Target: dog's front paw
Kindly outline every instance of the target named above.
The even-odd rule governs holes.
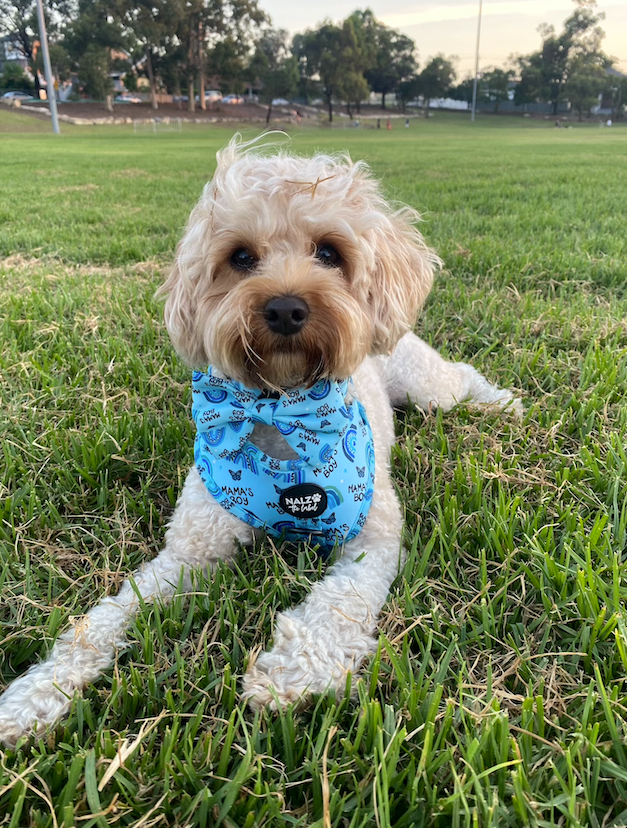
[[[365,656],[377,646],[372,636],[362,633],[355,635],[344,641],[337,630],[326,628],[312,629],[292,614],[286,613],[277,618],[274,648],[252,659],[243,680],[242,698],[254,709],[266,706],[273,710],[298,702],[302,703],[311,694],[344,688],[348,672],[357,670]]]
[[[515,417],[520,418],[524,417],[524,411],[522,400],[509,390],[501,388],[491,383],[470,365],[463,363],[455,363],[453,366],[462,383],[460,394],[454,402],[465,402],[470,404],[492,406],[507,412],[511,412]],[[449,410],[451,406],[444,405],[444,410]]]
[[[14,681],[0,698],[0,742],[12,748],[21,737],[42,730],[48,725],[53,724],[65,714],[71,706],[75,685],[70,682],[66,688],[61,688],[44,664],[33,666],[25,675]]]

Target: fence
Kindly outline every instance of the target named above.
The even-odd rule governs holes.
[[[182,132],[182,119],[177,119],[167,118],[161,119],[155,118],[149,121],[144,120],[134,121],[133,124],[134,133],[140,133],[151,132],[155,133],[168,132]]]

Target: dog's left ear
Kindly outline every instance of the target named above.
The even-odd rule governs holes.
[[[413,329],[419,312],[431,289],[435,268],[442,263],[433,250],[427,247],[423,238],[413,224],[419,217],[411,208],[404,208],[391,215],[383,216],[380,224],[373,229],[376,262],[370,289],[369,302],[373,319],[373,337],[372,354],[390,354],[404,334]]]

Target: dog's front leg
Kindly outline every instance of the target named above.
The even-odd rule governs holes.
[[[413,333],[408,333],[399,342],[394,352],[389,356],[378,358],[383,371],[386,387],[392,404],[402,406],[409,401],[425,411],[435,406],[447,412],[458,403],[482,404],[512,411],[516,416],[523,416],[522,402],[510,391],[492,384],[469,364],[449,361]]]
[[[13,682],[0,699],[0,741],[13,746],[21,736],[53,724],[70,709],[74,693],[96,679],[113,661],[116,650],[125,645],[127,627],[142,600],[148,603],[158,599],[167,600],[171,598],[183,577],[184,588],[190,587],[190,567],[213,566],[218,560],[231,558],[236,550],[236,540],[249,544],[253,531],[220,507],[207,492],[194,467],[190,472],[167,532],[165,548],[154,560],[142,566],[131,579],[124,582],[117,596],[106,597],[71,629],[61,635],[46,660],[30,668],[28,672]]]
[[[376,649],[375,635],[378,617],[402,561],[400,508],[389,478],[380,484],[379,478],[374,500],[362,533],[346,545],[343,557],[312,590],[303,603],[280,614],[276,619],[273,649],[261,654],[249,667],[244,677],[242,697],[254,708],[267,705],[274,709],[296,701],[305,695],[343,688],[348,671],[356,671],[365,657]]]

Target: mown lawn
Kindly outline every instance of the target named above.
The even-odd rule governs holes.
[[[51,124],[49,118],[34,116],[27,112],[23,112],[18,108],[10,107],[4,102],[0,104],[0,135],[6,134],[17,133],[21,134],[28,133],[51,133]],[[76,131],[76,127],[70,127],[69,131]],[[4,138],[0,138],[0,141],[4,142]]]
[[[627,271],[626,258],[627,129],[569,128],[504,119],[483,119],[474,126],[442,115],[404,129],[307,131],[293,135],[294,150],[345,149],[368,160],[391,196],[424,211],[423,232],[446,260],[417,331],[450,358],[468,360],[495,382],[519,389],[527,412],[522,422],[463,406],[446,415],[400,415],[393,468],[407,516],[408,563],[384,610],[380,649],[343,697],[320,696],[308,711],[254,715],[238,704],[239,680],[252,647],[269,644],[273,616],[302,598],[325,567],[310,548],[264,543],[243,553],[236,568],[198,574],[194,593],[141,611],[114,668],[76,702],[71,716],[51,733],[0,754],[0,825],[17,826],[352,826],[619,826],[627,823],[627,487]],[[0,168],[0,595],[0,682],[3,686],[48,650],[55,636],[157,550],[193,451],[188,370],[173,356],[154,296],[188,214],[231,131],[215,127],[152,135],[94,128],[65,135],[3,135]],[[123,742],[136,748],[111,778],[103,779]]]

